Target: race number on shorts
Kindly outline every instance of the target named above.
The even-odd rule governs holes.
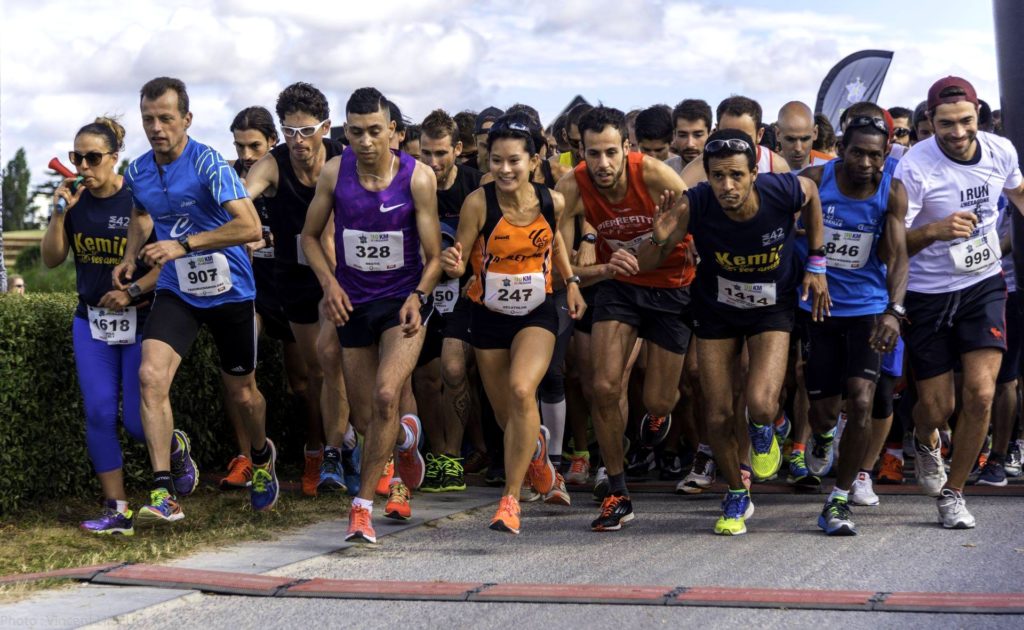
[[[833,229],[825,226],[825,250],[828,267],[852,270],[864,267],[869,257],[875,236],[873,233],[841,230]]]
[[[191,295],[202,297],[218,295],[230,291],[233,285],[228,261],[226,256],[219,252],[208,253],[191,255],[174,261],[179,284],[182,291]]]
[[[402,231],[368,232],[346,229],[342,232],[346,265],[351,268],[367,272],[390,271],[404,267],[404,245]]]
[[[506,274],[487,272],[485,281],[484,304],[488,309],[496,312],[514,316],[522,316],[531,312],[541,305],[546,299],[546,282],[545,275],[540,272],[525,274]]]
[[[137,315],[136,308],[131,306],[126,307],[122,310],[110,310],[98,307],[88,306],[88,315],[91,337],[96,340],[104,342],[110,345],[126,345],[134,343],[136,339],[137,323]]]
[[[962,274],[974,274],[986,271],[993,265],[1000,263],[1001,251],[998,235],[994,229],[984,234],[972,237],[949,247],[949,252],[954,264],[956,272]]]
[[[776,284],[771,282],[761,283],[747,283],[734,281],[718,276],[718,288],[717,301],[741,309],[752,309],[776,305]]]

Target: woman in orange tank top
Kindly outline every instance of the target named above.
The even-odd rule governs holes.
[[[473,303],[471,322],[471,339],[483,384],[500,426],[505,430],[506,487],[490,529],[518,534],[520,526],[518,501],[523,478],[528,477],[535,490],[546,495],[556,483],[557,474],[547,455],[547,433],[541,426],[537,403],[537,388],[552,358],[558,319],[551,293],[552,264],[566,278],[568,310],[574,319],[581,317],[586,306],[579,292],[578,277],[573,276],[567,252],[555,228],[557,217],[565,209],[563,196],[529,180],[540,159],[532,138],[530,117],[512,113],[499,119],[488,133],[489,165],[494,181],[473,192],[462,206],[455,245],[442,252],[442,268],[450,277],[460,277],[467,267],[463,252],[471,251],[476,280],[468,294]]]

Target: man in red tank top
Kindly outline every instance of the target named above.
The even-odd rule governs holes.
[[[673,169],[656,159],[627,151],[625,116],[621,111],[601,106],[587,113],[579,122],[584,160],[558,182],[556,189],[565,196],[566,207],[558,226],[565,242],[572,242],[576,216],[582,215],[597,231],[597,264],[573,269],[588,284],[599,283],[594,301],[593,348],[594,379],[593,422],[608,475],[607,487],[600,483],[594,492],[603,502],[600,516],[590,524],[595,531],[617,530],[634,516],[625,483],[623,439],[627,419],[619,403],[629,374],[627,365],[638,337],[648,341],[643,401],[647,412],[641,424],[641,443],[651,447],[665,439],[671,424],[671,412],[677,402],[679,379],[691,332],[682,319],[690,303],[688,286],[693,279],[694,267],[690,252],[691,242],[652,243],[656,204],[666,190],[680,195],[687,188]]]

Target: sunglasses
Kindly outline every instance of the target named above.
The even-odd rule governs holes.
[[[104,152],[92,151],[85,154],[75,151],[69,151],[68,156],[73,165],[80,166],[83,160],[90,166],[93,167],[99,165],[105,155],[112,155],[114,152]]]
[[[872,127],[888,137],[889,133],[889,128],[885,121],[881,118],[875,117],[861,116],[850,119],[845,126],[846,130],[857,128]]]
[[[284,137],[293,137],[297,134],[305,138],[313,136],[323,125],[327,121],[320,121],[314,125],[299,127],[293,127],[282,125],[281,127]]]
[[[718,153],[724,150],[728,150],[747,153],[753,152],[751,145],[746,141],[735,138],[730,139],[718,139],[705,143],[704,151],[710,155]]]
[[[908,136],[910,133],[910,129],[903,127],[896,127],[893,131],[895,137],[902,138]]]

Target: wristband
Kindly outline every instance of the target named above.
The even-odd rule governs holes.
[[[826,262],[826,258],[823,256],[813,255],[808,257],[806,266],[806,270],[808,273],[819,274],[825,274],[827,269]]]
[[[660,248],[664,246],[668,241],[668,237],[663,241],[658,241],[652,231],[650,238],[651,243]]]

